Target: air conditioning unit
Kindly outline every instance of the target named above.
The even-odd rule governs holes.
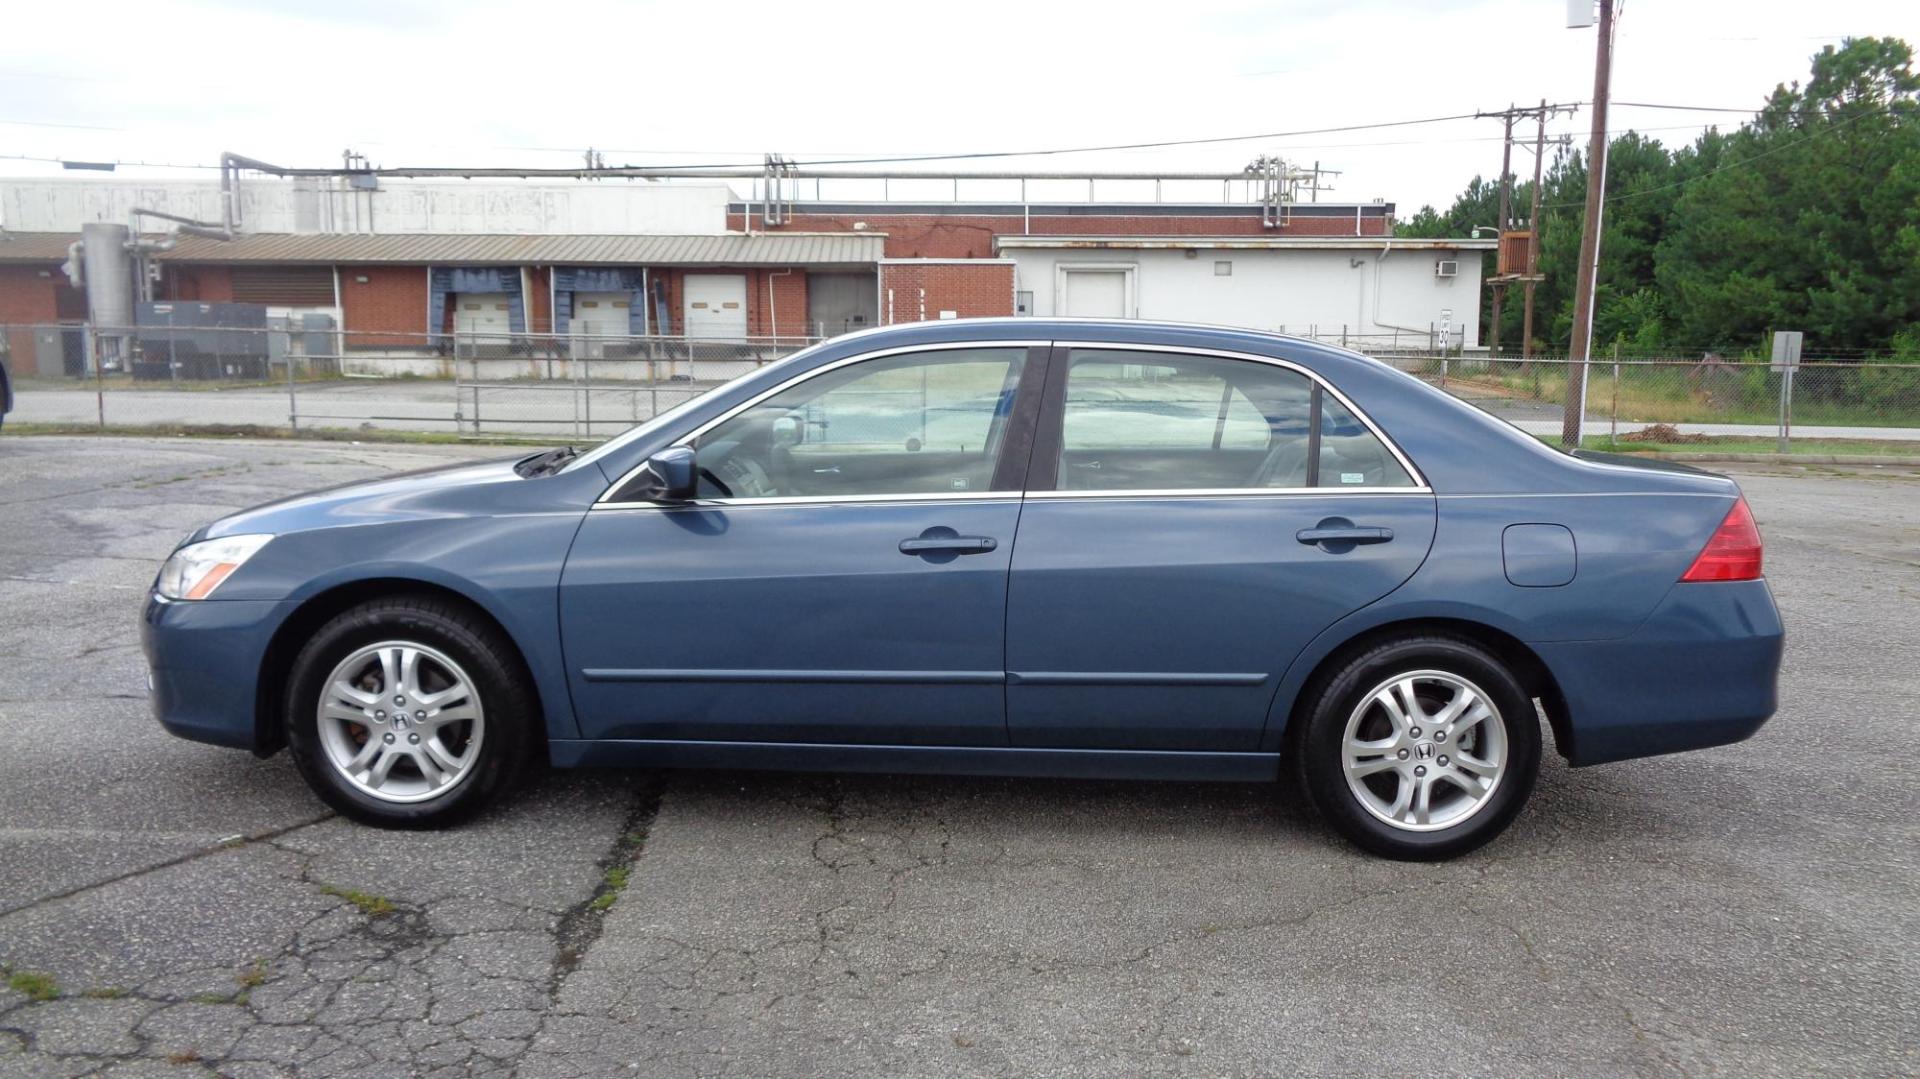
[[[1458,264],[1456,260],[1438,260],[1435,264],[1435,277],[1450,278],[1457,276]]]

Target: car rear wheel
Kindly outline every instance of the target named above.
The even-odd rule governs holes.
[[[1292,752],[1304,785],[1323,815],[1349,840],[1370,851],[1393,858],[1427,860],[1452,857],[1477,848],[1502,832],[1525,804],[1537,773],[1542,738],[1531,700],[1507,666],[1478,645],[1454,637],[1424,636],[1392,639],[1351,658],[1318,684]]]
[[[343,814],[368,823],[400,827],[437,827],[469,817],[514,782],[529,754],[529,733],[539,721],[518,655],[498,631],[468,610],[425,596],[367,602],[326,622],[295,658],[284,709],[290,750],[303,776],[321,798]]]

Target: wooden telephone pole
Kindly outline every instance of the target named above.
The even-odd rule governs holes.
[[[1513,144],[1513,132],[1517,111],[1512,105],[1501,115],[1504,123],[1502,164],[1500,174],[1500,197],[1496,233],[1500,246],[1505,247],[1505,234],[1511,227],[1511,192],[1512,186],[1511,155]],[[1507,283],[1503,273],[1497,273],[1492,286],[1489,338],[1489,354],[1497,357],[1500,341],[1503,299]]]
[[[1563,112],[1570,114],[1578,107],[1573,103],[1549,104],[1543,99],[1538,106],[1512,107],[1502,111],[1477,113],[1478,118],[1502,118],[1504,127],[1498,230],[1500,238],[1496,274],[1487,280],[1492,291],[1491,324],[1489,334],[1490,351],[1497,354],[1499,350],[1504,293],[1513,282],[1523,283],[1525,298],[1522,347],[1525,358],[1532,356],[1532,319],[1534,292],[1538,279],[1538,228],[1547,118]],[[1535,161],[1531,209],[1523,229],[1513,218],[1511,157],[1515,122],[1525,118],[1536,119],[1537,130],[1532,149]],[[1520,258],[1516,246],[1524,242],[1525,258]]]
[[[1590,142],[1587,162],[1589,175],[1575,297],[1561,446],[1572,449],[1580,444],[1583,428],[1587,367],[1591,351],[1597,270],[1605,193],[1607,161],[1607,122],[1615,0],[1599,0],[1598,40]]]

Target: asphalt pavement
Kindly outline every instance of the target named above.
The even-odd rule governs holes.
[[[1889,468],[1736,466],[1768,542],[1769,573],[1790,630],[1780,715],[1747,744],[1573,771],[1550,759],[1532,805],[1505,838],[1447,865],[1389,864],[1345,848],[1286,792],[1268,786],[626,772],[546,773],[478,823],[447,833],[381,833],[328,815],[286,763],[170,739],[149,718],[136,627],[143,589],[173,542],[209,517],[298,490],[494,451],[456,447],[2,437],[0,453],[0,1075],[986,1075],[1899,1075],[1920,1072],[1920,798],[1911,746],[1920,673],[1920,472]]]

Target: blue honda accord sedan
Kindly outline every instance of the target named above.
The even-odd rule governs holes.
[[[1531,794],[1545,738],[1575,766],[1731,743],[1750,736],[1774,712],[1783,630],[1762,571],[1761,537],[1735,483],[1701,471],[1557,451],[1383,363],[1327,346],[1257,332],[1132,322],[996,318],[913,325],[841,336],[702,395],[597,447],[426,471],[298,496],[220,519],[191,534],[161,568],[143,615],[156,716],[178,736],[270,754],[285,746],[320,799],[361,822],[402,827],[448,824],[499,798],[530,763],[1235,780],[1297,779],[1336,829],[1363,848],[1397,858],[1441,858],[1470,850],[1502,832]]]

